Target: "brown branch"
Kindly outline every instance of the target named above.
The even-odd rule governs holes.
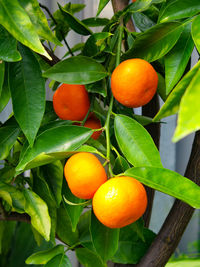
[[[50,60],[44,56],[40,54],[38,54],[43,60],[51,66],[52,66],[58,63],[59,61],[60,63],[60,59],[48,48],[43,44],[44,47],[48,54],[51,56],[52,60]]]
[[[112,4],[114,12],[115,13],[119,11],[124,9],[129,3],[129,0],[112,0]],[[126,25],[127,29],[131,32],[135,32],[135,27],[132,21],[133,20],[129,20]]]
[[[176,200],[173,206],[162,227],[154,241],[147,252],[142,259],[136,266],[139,267],[164,267],[170,257],[175,250],[189,222],[193,214],[194,210],[193,208],[180,200]],[[200,178],[199,180],[200,174],[200,132],[197,132],[194,140],[190,157],[186,171],[185,176],[190,178],[193,181],[200,185]]]
[[[0,221],[16,221],[30,223],[30,219],[29,215],[25,214],[20,214],[16,212],[13,212],[9,214],[0,214]]]
[[[153,118],[157,113],[159,109],[159,99],[157,93],[153,98],[147,105],[143,106],[142,111],[142,115],[151,117]],[[153,204],[155,190],[147,186],[145,186],[147,193],[148,200],[148,204],[147,208],[143,217],[145,225],[145,227],[148,227],[150,222]],[[160,139],[160,124],[158,123],[151,123],[145,127],[150,134],[154,142],[158,149],[159,149]]]

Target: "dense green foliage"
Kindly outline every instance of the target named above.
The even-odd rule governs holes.
[[[117,13],[111,18],[99,18],[98,16],[109,1],[100,0],[97,17],[80,20],[76,17],[76,13],[84,9],[85,5],[68,3],[64,6],[58,5],[58,9],[50,17],[48,12],[44,14],[43,6],[36,0],[0,0],[0,112],[2,112],[11,98],[13,110],[9,117],[0,127],[0,159],[2,163],[0,173],[0,266],[5,267],[35,265],[71,267],[71,263],[65,254],[66,250],[74,250],[80,263],[89,267],[105,267],[108,260],[118,263],[137,263],[147,250],[156,234],[144,227],[142,219],[122,229],[110,229],[102,225],[91,211],[90,205],[72,195],[63,177],[63,165],[68,157],[78,151],[85,151],[97,154],[109,165],[109,175],[124,173],[139,180],[145,185],[182,200],[195,208],[200,208],[200,187],[188,179],[175,172],[163,168],[158,150],[144,126],[150,123],[158,123],[165,117],[178,113],[177,127],[173,138],[175,142],[189,134],[200,129],[200,110],[199,106],[200,92],[200,73],[199,62],[190,69],[192,51],[195,47],[200,54],[200,0],[138,0]],[[124,107],[112,98],[110,88],[110,75],[117,64],[121,61],[136,57],[144,59],[153,65],[159,76],[158,93],[165,103],[154,118],[133,115],[133,109]],[[84,84],[90,95],[91,105],[90,109],[101,121],[104,131],[99,140],[91,140],[92,130],[83,127],[72,125],[72,121],[63,121],[58,118],[53,110],[52,101],[46,101],[45,82],[51,80],[49,90],[56,90],[60,83]],[[87,41],[70,48],[67,43],[67,36],[70,30],[87,37]],[[62,43],[66,52],[64,57],[56,64],[52,64],[53,53]],[[25,214],[29,215],[31,224],[8,222],[5,217],[26,219]],[[130,18],[137,27],[139,32],[130,32],[125,26]],[[55,237],[61,239],[62,245],[56,245]],[[86,205],[89,211],[81,213]],[[166,266],[177,266],[171,262]],[[122,40],[125,47],[121,47]]]

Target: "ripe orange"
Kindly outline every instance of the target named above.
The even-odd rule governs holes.
[[[90,128],[95,130],[96,129],[100,129],[101,127],[101,125],[100,120],[93,115],[87,119],[84,125],[84,127]],[[101,131],[97,131],[93,133],[91,137],[92,138],[95,140],[97,140],[101,134],[103,132]]]
[[[108,227],[113,228],[120,228],[132,223],[139,219],[142,216],[146,209],[147,203],[147,195],[144,186],[140,182],[133,178],[125,176],[118,177],[112,178],[99,187],[95,194],[93,198],[93,210],[96,216],[100,222]]]
[[[64,120],[76,120],[80,121],[83,120],[87,113],[89,109],[90,103],[88,93],[86,90],[84,85],[83,85],[62,84],[56,91],[54,94],[53,99],[53,104],[54,110],[58,117]]]
[[[97,157],[90,153],[85,152],[81,152],[76,154],[75,154],[69,158],[64,168],[64,174],[69,187],[72,193],[76,196],[83,199],[91,199],[96,191],[99,187],[101,185],[107,180],[107,176],[105,171],[102,165],[98,159]]]
[[[158,76],[151,64],[146,61],[142,59],[134,58],[136,59],[131,59],[124,61],[118,65],[112,74],[111,79],[111,89],[114,96],[118,102],[125,106],[133,108],[142,106],[148,103],[153,97],[156,92],[157,87],[158,83]]]
[[[132,0],[132,2],[136,2],[136,0]]]

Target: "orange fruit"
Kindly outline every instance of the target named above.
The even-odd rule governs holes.
[[[132,0],[132,2],[136,2],[136,0]]]
[[[101,128],[101,124],[100,120],[93,115],[87,119],[84,125],[84,127],[86,127],[92,129],[99,129]],[[97,131],[93,133],[91,137],[92,138],[95,140],[97,140],[101,134],[103,132],[101,131]]]
[[[113,72],[111,76],[111,88],[113,95],[118,102],[125,106],[133,108],[142,106],[148,103],[153,97],[156,92],[157,87],[158,83],[158,76],[151,64],[146,61],[142,59],[134,58],[136,59],[131,59],[124,61],[117,66]]]
[[[86,152],[79,152],[70,157],[66,163],[64,169],[64,174],[69,187],[72,193],[76,196],[83,199],[91,199],[96,191],[107,179],[107,175],[101,163],[98,159],[97,157],[90,153]]]
[[[96,216],[101,223],[108,227],[113,228],[120,228],[132,223],[139,219],[145,211],[147,206],[147,195],[144,186],[140,182],[133,178],[125,176],[118,177],[112,178],[99,187],[95,194],[93,198],[93,210]]]
[[[87,113],[89,109],[90,103],[88,93],[86,90],[84,85],[83,85],[62,84],[56,91],[54,94],[53,99],[53,104],[54,110],[58,117],[64,120],[75,120],[79,121],[83,120]]]

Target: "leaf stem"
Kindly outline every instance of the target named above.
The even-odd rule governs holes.
[[[43,6],[40,2],[39,6],[45,10],[46,10],[46,11],[56,26],[58,24],[56,20],[53,16],[48,8],[44,5]],[[61,35],[65,44],[66,45],[68,50],[71,55],[71,56],[75,56],[74,55],[68,43],[65,38],[64,34],[62,30],[60,30]]]
[[[109,130],[110,122],[110,117],[112,113],[113,103],[113,95],[111,95],[111,97],[109,107],[105,124],[106,139],[107,147],[107,159],[109,163],[109,173],[112,177],[113,175],[113,174],[110,161],[110,151],[111,147],[110,138],[110,128]],[[116,56],[116,67],[120,64],[121,48],[122,41],[123,35],[123,26],[119,25],[119,33],[117,49]]]

